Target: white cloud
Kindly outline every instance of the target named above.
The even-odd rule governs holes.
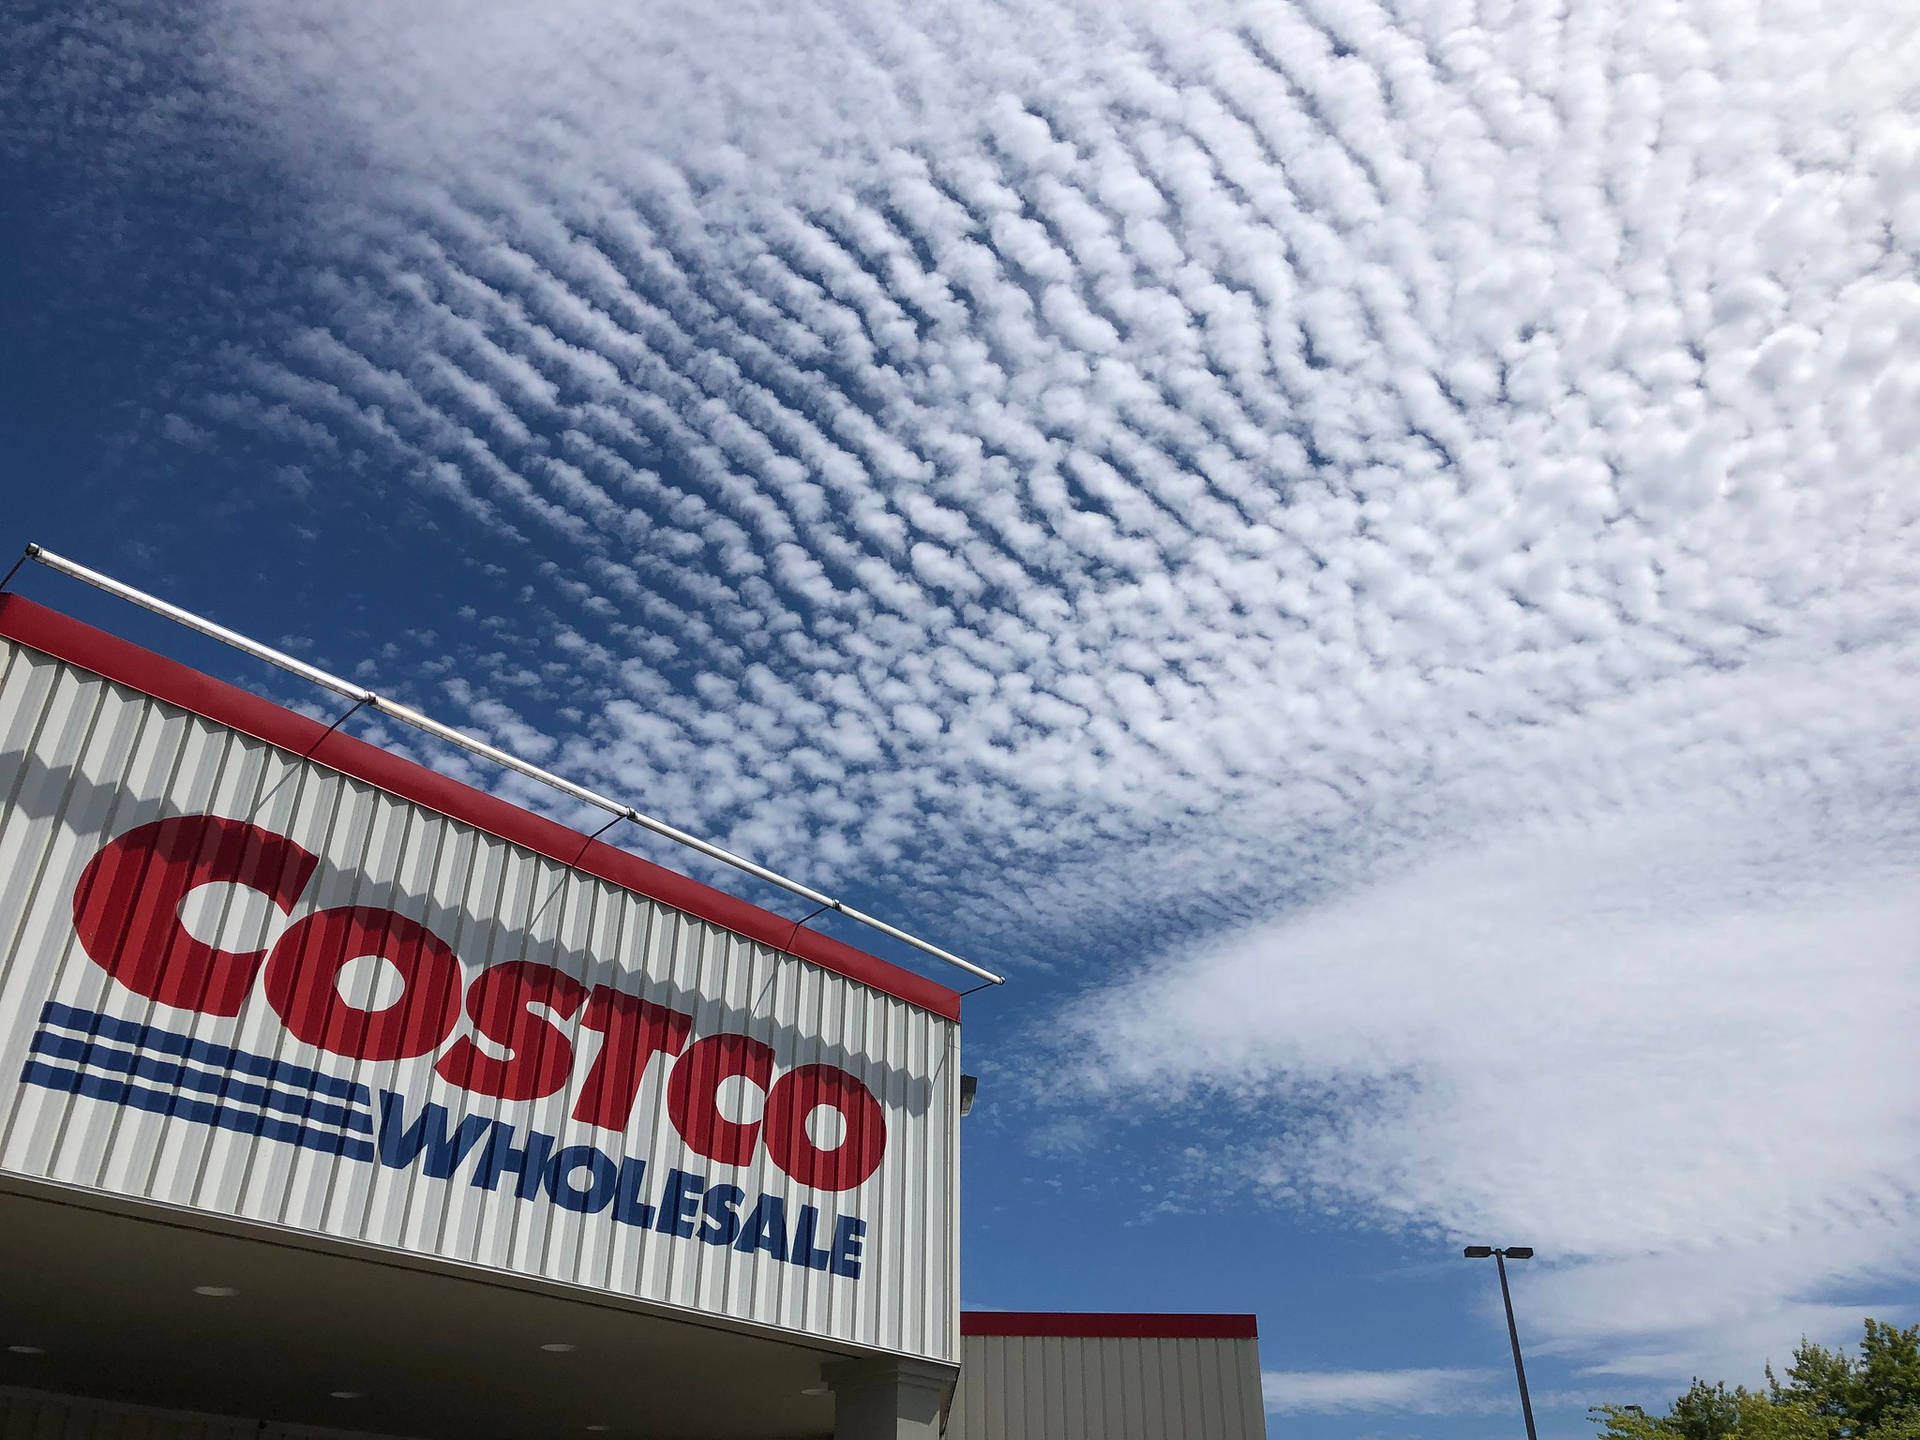
[[[1487,1382],[1483,1372],[1463,1369],[1415,1368],[1391,1370],[1304,1371],[1264,1371],[1261,1377],[1266,1409],[1271,1414],[1324,1414],[1389,1411],[1423,1414],[1446,1414],[1482,1407],[1477,1393]]]
[[[1217,1093],[1255,1113],[1289,1115],[1289,1128],[1240,1156],[1259,1188],[1290,1201],[1353,1207],[1380,1223],[1441,1231],[1452,1242],[1534,1243],[1542,1254],[1513,1275],[1533,1347],[1583,1358],[1596,1369],[1669,1381],[1698,1372],[1756,1381],[1762,1357],[1781,1359],[1800,1334],[1851,1340],[1861,1314],[1898,1310],[1920,1262],[1910,1229],[1920,1173],[1910,1042],[1920,1011],[1912,938],[1920,926],[1920,854],[1914,825],[1864,796],[1725,808],[1726,776],[1676,784],[1671,806],[1530,830],[1425,862],[1301,913],[1154,963],[1073,1014],[1065,1048],[1084,1057],[1089,1084],[1159,1097]]]

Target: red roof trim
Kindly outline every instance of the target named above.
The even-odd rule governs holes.
[[[335,770],[649,898],[671,906],[955,1022],[960,1018],[959,996],[946,987],[730,895],[596,840],[584,848],[581,833],[304,717],[271,702],[21,597],[0,595],[0,635],[298,755],[320,747],[312,759]]]
[[[1101,1338],[1174,1338],[1257,1339],[1257,1317],[1251,1314],[1085,1313],[967,1311],[960,1314],[962,1336]]]

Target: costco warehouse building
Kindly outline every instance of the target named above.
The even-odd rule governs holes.
[[[959,1312],[960,998],[939,984],[11,594],[0,598],[0,1437],[48,1437],[908,1437],[1224,1437],[1264,1436],[1253,1317]]]

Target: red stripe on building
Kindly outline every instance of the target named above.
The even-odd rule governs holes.
[[[1097,1338],[1182,1338],[1257,1339],[1257,1319],[1253,1314],[1090,1313],[973,1311],[960,1314],[962,1336]]]

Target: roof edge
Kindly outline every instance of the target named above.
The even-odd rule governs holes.
[[[17,594],[0,594],[0,636],[232,729],[660,903],[665,904],[949,1020],[960,1021],[960,996],[945,986],[779,915],[460,782]]]
[[[962,1311],[961,1336],[1097,1338],[1174,1338],[1257,1339],[1257,1317],[1252,1314],[1214,1313],[1057,1312]]]

